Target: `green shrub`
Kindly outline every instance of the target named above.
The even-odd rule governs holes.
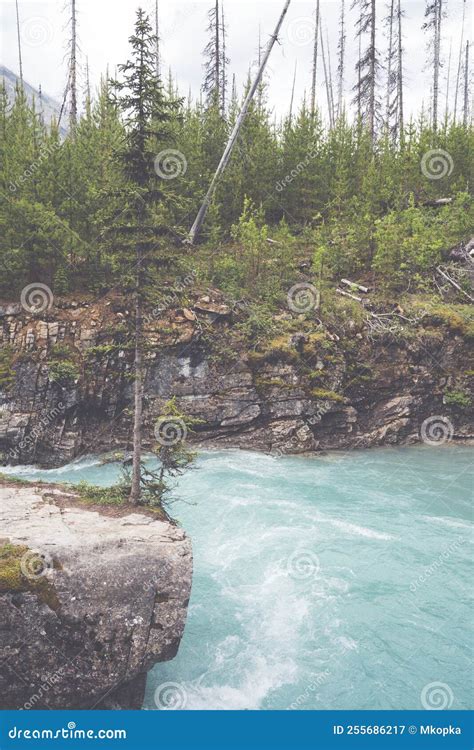
[[[454,390],[448,390],[444,392],[443,400],[445,404],[453,406],[462,409],[466,409],[470,407],[472,403],[472,399],[468,394],[461,390],[452,389]]]
[[[48,364],[49,375],[49,379],[60,384],[69,384],[79,379],[80,375],[80,372],[76,364],[71,361],[66,360],[62,361],[53,361]]]

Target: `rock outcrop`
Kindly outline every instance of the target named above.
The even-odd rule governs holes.
[[[246,320],[238,306],[231,308],[215,290],[212,296],[188,292],[187,306],[180,309],[175,303],[156,315],[151,310],[146,319],[147,350],[144,421],[145,448],[153,446],[155,425],[166,401],[174,395],[181,410],[198,419],[194,441],[210,446],[241,447],[283,453],[298,453],[419,441],[423,422],[435,415],[448,419],[453,439],[473,436],[474,431],[467,393],[472,389],[474,367],[470,358],[469,339],[463,331],[463,322],[455,313],[448,321],[433,314],[421,314],[419,325],[411,327],[400,318],[400,331],[374,334],[361,323],[343,315],[343,325],[323,325],[315,315],[313,320],[287,313],[279,316],[278,325],[287,332],[255,351],[249,350],[236,324]],[[84,453],[125,450],[131,446],[131,420],[133,352],[129,339],[133,314],[125,299],[112,295],[101,300],[56,300],[54,308],[35,314],[25,312],[19,304],[0,304],[0,458],[5,463],[36,463],[45,466],[61,465]]]
[[[192,559],[190,542],[181,529],[145,514],[117,510],[106,515],[86,509],[65,497],[59,505],[41,489],[0,487],[0,709],[141,708],[147,671],[157,662],[172,659],[176,654],[184,628],[191,585]]]

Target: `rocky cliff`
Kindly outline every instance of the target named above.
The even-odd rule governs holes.
[[[150,515],[115,509],[107,515],[82,508],[72,495],[65,496],[57,489],[10,487],[2,483],[0,494],[0,709],[141,708],[147,671],[157,662],[169,660],[176,654],[184,627],[191,584],[192,560],[190,543],[182,530]]]
[[[413,322],[401,311],[397,326],[385,326],[375,317],[373,326],[346,311],[325,323],[317,317],[284,313],[278,317],[279,333],[250,346],[243,332],[245,317],[238,305],[231,309],[221,295],[213,290],[189,293],[186,306],[148,312],[146,325],[147,363],[145,417],[145,444],[149,448],[154,440],[154,426],[166,400],[175,395],[181,410],[199,419],[193,439],[200,444],[241,447],[289,453],[370,446],[418,441],[425,421],[438,416],[448,423],[449,438],[462,439],[474,433],[470,412],[473,366],[469,361],[470,342],[463,319],[451,311],[423,313]],[[130,342],[132,308],[124,298],[111,294],[99,303],[90,299],[56,300],[53,308],[30,314],[18,304],[0,305],[0,449],[4,463],[37,463],[48,466],[64,463],[83,453],[128,449],[131,438],[130,410],[133,375],[133,348]]]

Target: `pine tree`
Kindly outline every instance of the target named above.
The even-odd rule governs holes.
[[[138,9],[134,33],[129,40],[132,49],[131,58],[118,68],[124,79],[114,82],[118,103],[125,115],[126,139],[121,155],[125,179],[128,183],[125,208],[116,220],[114,232],[121,243],[128,264],[132,264],[133,281],[135,297],[135,361],[133,448],[133,464],[131,482],[130,502],[137,505],[141,499],[142,465],[141,460],[144,368],[143,349],[143,308],[146,295],[149,256],[156,254],[158,250],[156,238],[157,232],[155,205],[164,195],[154,168],[154,159],[160,146],[166,142],[167,126],[171,117],[170,105],[165,100],[161,80],[156,77],[156,40],[148,18],[142,9]]]

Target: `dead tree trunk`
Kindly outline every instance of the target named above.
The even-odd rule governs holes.
[[[342,111],[344,84],[345,62],[346,31],[345,33],[345,0],[341,0],[340,21],[339,51],[338,70],[338,96],[337,113],[338,117],[341,117]]]
[[[403,48],[402,25],[402,15],[401,0],[398,0],[398,8],[397,12],[398,20],[398,74],[397,78],[398,92],[398,127],[400,143],[403,147],[404,139],[404,102],[403,79]]]
[[[392,105],[393,83],[393,72],[394,50],[394,4],[395,0],[391,0],[390,6],[388,24],[389,22],[389,33],[387,59],[387,80],[386,95],[385,110],[386,130],[388,134],[391,129]]]
[[[19,9],[18,0],[16,0],[16,14],[17,36],[18,49],[19,71],[20,81],[23,86],[23,69],[22,56],[21,41],[20,28]]]
[[[256,76],[249,90],[223,155],[201,206],[189,234],[188,242],[193,245],[199,233],[205,218],[214,193],[215,188],[221,176],[225,170],[230,159],[241,129],[248,113],[249,108],[263,75],[263,73],[273,48],[278,38],[279,33],[291,2],[291,0],[285,0],[285,5],[279,19],[273,35],[270,39],[260,65]]]
[[[297,61],[295,61],[294,74],[293,80],[291,97],[290,101],[289,120],[290,126],[292,121],[293,115],[293,111],[294,99],[296,83],[297,69]]]
[[[326,26],[326,45],[328,61],[329,83],[329,88],[330,92],[332,113],[333,123],[335,122],[335,114],[336,112],[334,100],[334,92],[332,71],[331,60],[331,56],[329,40],[328,31]]]
[[[320,34],[321,50],[323,63],[323,67],[325,79],[325,83],[327,102],[330,127],[332,129],[334,125],[333,108],[331,94],[330,83],[325,51],[324,41],[322,29],[322,23],[320,23]]]
[[[370,41],[370,64],[369,62],[370,80],[369,109],[369,128],[372,142],[374,145],[375,139],[375,108],[376,104],[375,97],[376,75],[376,0],[371,0],[371,21],[370,32],[371,36]]]
[[[221,99],[221,62],[220,39],[220,11],[219,0],[216,0],[215,7],[215,63],[216,85],[216,100],[220,105]]]
[[[454,108],[454,122],[456,122],[458,105],[458,98],[460,85],[460,81],[462,65],[462,58],[464,50],[464,38],[465,18],[466,0],[464,0],[463,5],[463,9],[461,29],[461,33],[459,51],[457,71],[456,80],[455,95]]]
[[[160,48],[159,25],[159,4],[158,0],[156,0],[155,5],[155,38],[156,36],[155,45],[155,56],[156,76],[159,81],[160,78],[160,70],[161,66],[160,59]]]
[[[465,61],[464,80],[464,95],[463,118],[463,124],[466,129],[468,124],[469,102],[469,42],[467,42],[466,45]]]
[[[227,94],[227,67],[228,61],[226,55],[226,32],[223,1],[221,4],[221,32],[222,48],[221,93],[221,106],[222,114],[225,115]]]
[[[314,120],[316,109],[316,94],[317,72],[318,43],[320,16],[320,0],[317,0],[316,7],[315,28],[313,52],[312,82],[311,91],[311,115]]]
[[[77,25],[76,0],[71,0],[71,44],[70,67],[70,114],[69,119],[71,132],[74,132],[77,124]]]

